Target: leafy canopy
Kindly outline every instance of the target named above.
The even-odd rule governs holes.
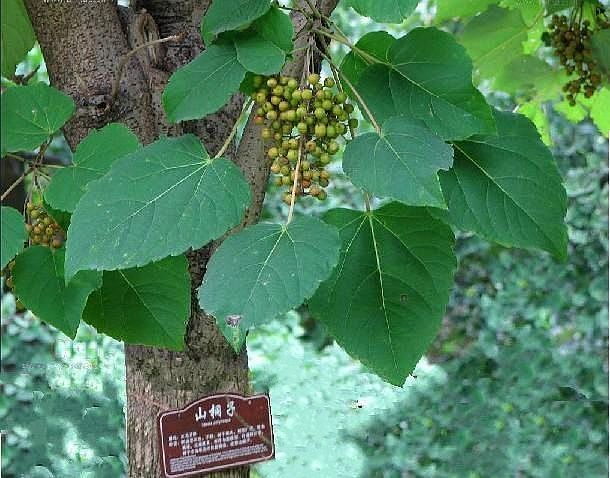
[[[544,249],[560,259],[566,258],[566,195],[559,171],[545,143],[551,142],[542,102],[557,99],[566,77],[541,53],[544,16],[554,9],[529,8],[516,2],[438,0],[436,27],[418,27],[397,38],[384,31],[369,32],[352,45],[331,20],[316,33],[346,44],[349,50],[340,67],[328,65],[372,129],[346,140],[342,170],[364,195],[365,210],[334,208],[321,219],[297,214],[291,205],[285,224],[259,223],[231,233],[213,252],[197,295],[202,309],[211,315],[236,352],[243,348],[247,331],[307,302],[311,311],[350,354],[389,382],[401,386],[436,334],[447,303],[456,266],[452,228],[473,233],[505,246]],[[191,282],[185,252],[208,245],[242,224],[251,200],[250,186],[237,166],[222,156],[239,129],[237,122],[218,157],[211,158],[197,137],[189,134],[160,139],[143,147],[125,125],[111,124],[89,134],[74,151],[73,165],[57,170],[44,190],[42,206],[67,230],[67,248],[23,247],[27,240],[24,218],[14,209],[2,207],[2,267],[16,257],[11,273],[17,297],[40,317],[73,338],[81,319],[124,342],[181,350],[191,309]],[[240,0],[236,2],[212,2],[200,28],[207,49],[172,75],[163,94],[163,106],[170,122],[198,119],[219,111],[239,91],[256,95],[256,88],[271,88],[284,109],[294,106],[284,90],[256,75],[276,75],[297,53],[293,23],[280,6],[267,0]],[[2,154],[33,150],[47,144],[75,111],[72,99],[48,85],[8,86],[2,97]],[[9,77],[33,41],[20,1],[9,0],[1,8],[14,10],[16,29],[2,33],[2,74]],[[413,16],[416,0],[350,0],[345,3],[374,21],[399,23]],[[579,99],[575,108],[557,105],[576,120],[589,115],[600,128],[609,128],[610,95],[606,80],[590,99]],[[334,108],[354,130],[355,124],[337,91],[323,98],[315,91],[311,103],[321,111],[313,121],[321,121]],[[491,108],[476,84],[490,85],[511,94],[521,115]],[[592,54],[607,74],[608,34],[604,29],[592,38]],[[271,103],[257,106],[251,119],[275,130]],[[301,126],[289,132],[302,147],[311,139],[306,117]],[[465,23],[457,37],[439,28],[450,20]],[[323,123],[316,128],[339,137],[345,135]],[[275,150],[291,167],[297,158]],[[307,19],[315,26],[319,18],[314,11]],[[331,143],[307,145],[314,151]],[[375,197],[387,202],[375,209]],[[272,166],[261,158],[260,168]]]

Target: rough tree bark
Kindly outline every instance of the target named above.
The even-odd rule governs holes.
[[[131,11],[117,7],[116,0],[103,0],[99,2],[65,2],[24,0],[43,52],[52,84],[71,96],[77,105],[76,116],[64,127],[64,134],[72,149],[93,129],[118,120],[133,130],[144,144],[152,142],[161,134],[193,133],[200,137],[211,154],[215,153],[225,141],[242,107],[243,97],[237,93],[220,112],[201,120],[169,125],[165,121],[159,98],[169,74],[190,60],[204,48],[199,35],[200,20],[211,0],[138,0]],[[127,426],[129,473],[130,478],[161,478],[155,420],[160,409],[178,408],[203,395],[218,392],[249,393],[247,356],[245,352],[236,355],[219,332],[213,320],[199,308],[195,291],[201,282],[213,245],[188,253],[192,291],[192,314],[188,325],[185,350],[179,353],[150,347],[126,346]],[[249,121],[237,152],[232,148],[227,153],[241,168],[250,184],[254,200],[243,224],[255,222],[260,214],[269,172],[258,127]],[[118,62],[133,46],[134,23],[138,15],[146,15],[146,24],[154,23],[161,37],[182,33],[186,36],[181,42],[165,44],[152,59],[143,54],[134,55],[124,69],[117,100],[110,101]],[[285,70],[292,76],[301,77],[305,60],[304,51],[299,51]],[[230,478],[249,477],[249,468],[244,467],[204,476]],[[317,6],[324,15],[330,15],[338,0],[317,0]],[[315,40],[307,34],[301,34],[295,45],[295,49]],[[293,18],[296,32],[303,30],[305,19],[297,13]],[[319,58],[313,66],[319,69]]]

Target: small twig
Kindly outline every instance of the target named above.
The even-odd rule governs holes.
[[[297,52],[305,50],[311,47],[308,45],[302,47],[296,48],[290,51],[289,54],[293,54]]]
[[[300,166],[301,164],[301,159],[303,151],[303,139],[299,140],[299,145],[297,161],[295,169],[295,175],[292,188],[291,195],[291,201],[288,214],[286,225],[290,224],[293,216],[294,208],[296,197],[296,192],[298,184]]]
[[[325,36],[342,44],[347,46],[366,61],[372,64],[377,63],[392,67],[392,65],[377,58],[371,55],[365,51],[359,48],[350,41],[347,37],[343,36],[337,36],[335,32],[330,32],[320,29],[314,29],[315,32]]]
[[[286,6],[278,5],[278,8],[285,10],[299,13],[305,17],[309,17],[311,15],[310,14],[301,8],[297,7],[290,7]]]
[[[322,15],[316,7],[312,2],[311,0],[305,0],[309,7],[311,11],[317,18],[322,19]]]
[[[26,176],[32,172],[35,168],[34,166],[31,166],[15,180],[0,197],[0,201],[4,201],[5,198],[24,180]]]
[[[24,152],[20,152],[19,154],[9,153],[5,153],[4,157],[9,157],[12,159],[22,162],[27,163],[35,161],[38,156],[38,153]],[[64,165],[62,159],[58,156],[45,154],[45,155],[42,159],[42,163],[44,166],[55,165]]]
[[[14,75],[12,79],[16,83],[20,85],[26,85],[29,81],[38,71],[40,67],[40,65],[38,65],[29,73],[25,75]]]
[[[19,161],[25,163],[27,163],[27,160],[21,156],[10,153],[5,153],[4,157],[8,157]]]
[[[43,191],[38,181],[38,174],[41,172],[40,169],[42,166],[42,162],[47,149],[50,145],[52,140],[50,137],[47,141],[42,144],[34,160],[33,169],[33,179],[34,185],[39,191]]]
[[[337,23],[331,20],[330,18],[326,17],[328,19],[329,23],[343,38],[348,39],[348,37],[340,28],[337,24]]]
[[[364,200],[366,212],[369,213],[371,212],[371,206],[370,197],[368,193],[369,192],[363,191]]]
[[[249,109],[250,106],[253,102],[253,100],[249,98],[246,102],[239,116],[235,122],[231,131],[229,135],[224,143],[221,148],[213,158],[213,159],[217,159],[225,153],[238,130],[243,116]]]
[[[184,32],[179,34],[170,36],[150,41],[136,47],[122,57],[118,64],[113,87],[111,94],[111,100],[109,106],[115,101],[118,95],[120,87],[120,83],[123,71],[124,68],[132,56],[142,49],[155,45],[173,41],[182,41],[185,36]]]

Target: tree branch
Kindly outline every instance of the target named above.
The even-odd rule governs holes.
[[[20,175],[16,181],[14,181],[0,197],[0,201],[4,201],[5,198],[24,180],[26,176],[32,172],[35,168],[31,165],[26,171]]]

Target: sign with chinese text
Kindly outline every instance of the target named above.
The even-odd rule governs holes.
[[[234,394],[220,394],[202,398],[181,409],[162,412],[158,415],[158,426],[161,456],[161,466],[166,478],[185,477],[199,473],[219,470],[272,459],[274,455],[273,436],[269,397],[265,395],[246,397]]]

